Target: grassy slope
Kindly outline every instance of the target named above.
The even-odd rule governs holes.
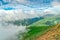
[[[50,25],[51,26],[44,24],[48,21],[52,21],[53,24],[55,20],[56,22],[56,18],[58,17],[48,17],[44,19],[34,23],[30,25],[29,25],[27,29],[31,29],[25,34],[24,33],[23,40],[35,40],[36,37],[37,39],[37,37],[42,35],[46,32],[51,28],[53,27]]]
[[[56,40],[60,40],[60,23],[58,24],[52,28],[47,32],[43,35],[38,37],[37,40]],[[53,30],[53,31],[52,32],[52,30]],[[48,34],[49,34],[49,35],[48,36]],[[45,39],[43,39],[43,38],[44,38]]]
[[[35,40],[35,38],[41,35],[47,31],[52,27],[48,26],[45,26],[37,27],[33,26],[35,27],[30,27],[30,31],[27,33],[25,35],[23,40]]]
[[[51,26],[46,25],[45,22],[49,20],[54,20],[51,18],[47,18],[42,20],[41,20],[28,26],[29,27],[27,28],[31,30],[27,32],[24,37],[23,40],[35,40],[36,36],[37,38],[38,36],[43,34],[51,28]]]

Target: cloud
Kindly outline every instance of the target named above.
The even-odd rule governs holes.
[[[8,39],[9,40],[13,38],[14,39],[18,38],[17,37],[16,35],[19,33],[23,33],[27,31],[26,28],[26,26],[21,26],[23,25],[19,26],[15,25],[6,23],[5,21],[4,23],[4,20],[0,22],[0,40],[4,40]],[[22,31],[22,29],[23,29],[23,30]]]
[[[30,8],[41,8],[41,6],[46,7],[50,6],[50,2],[51,2],[51,0],[47,0],[47,1],[46,0],[42,0],[42,1],[41,0],[38,0],[37,1],[35,0],[36,1],[32,0],[31,2],[30,0],[3,0],[4,2],[8,4],[4,4],[0,1],[1,2],[1,6],[0,7],[2,8],[4,6],[4,7],[12,7],[12,8],[15,8],[16,7],[16,10],[17,8],[21,8],[21,5],[24,5],[24,6],[22,6],[23,8],[25,5],[27,8],[30,7]],[[2,7],[1,6],[2,6]],[[14,6],[14,7],[13,7]],[[26,8],[25,9],[26,9]]]
[[[7,37],[8,39],[9,40],[10,37],[13,38],[15,37],[16,38],[17,33],[20,32],[21,33],[26,32],[26,26],[21,26],[23,25],[18,26],[13,24],[6,23],[9,21],[13,21],[18,19],[19,20],[24,18],[22,17],[26,17],[21,15],[23,15],[23,11],[21,10],[0,10],[0,40],[6,40]],[[22,29],[23,29],[23,30],[22,31]]]
[[[45,9],[43,13],[45,15],[46,14],[50,14],[59,15],[60,13],[60,7],[51,7],[53,8]]]
[[[17,0],[15,1],[22,2],[26,2],[26,0]]]
[[[47,14],[59,14],[60,12],[60,1],[58,0],[54,0],[51,2],[51,6],[53,6],[47,9],[45,9],[43,15],[44,13]]]
[[[8,2],[14,1],[12,0],[3,0],[1,1]]]
[[[23,9],[17,9],[15,10],[0,10],[0,15],[3,20],[8,21],[6,20],[10,21],[15,20],[20,20],[30,18],[39,17],[37,12],[39,11],[33,10],[35,9],[30,10],[25,13]]]
[[[36,14],[35,10],[29,10],[26,14],[23,9],[17,9],[15,10],[0,10],[0,33],[1,31],[0,36],[1,34],[0,38],[1,40],[5,40],[5,38],[9,37],[7,38],[12,37],[13,39],[13,35],[15,37],[14,35],[18,32],[23,32],[21,33],[26,32],[26,26],[21,26],[23,25],[18,26],[13,24],[6,23],[9,21],[19,20],[24,19],[31,18],[38,17],[37,12]],[[30,15],[30,13],[31,13],[31,14]],[[23,30],[22,31],[22,29],[23,29]]]
[[[3,0],[1,1],[0,2],[0,9],[10,8],[12,8],[15,9],[13,8],[18,9],[29,9],[31,7],[26,6],[27,2],[26,0]],[[5,4],[6,3],[8,4]],[[28,2],[28,4],[29,4],[29,3]],[[8,9],[8,10],[9,10],[10,9]]]
[[[60,3],[59,0],[55,0],[50,4],[54,7],[60,7]]]

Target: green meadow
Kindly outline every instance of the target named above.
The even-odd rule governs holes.
[[[55,25],[59,22],[60,18],[59,20],[60,17],[56,16],[58,17],[48,17],[38,21],[28,26],[27,27],[28,32],[24,33],[23,36],[22,40],[36,40],[37,37],[42,35],[46,33],[48,31]]]

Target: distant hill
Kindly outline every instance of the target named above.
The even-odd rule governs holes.
[[[31,24],[40,20],[45,19],[42,17],[36,17],[34,18],[29,18],[21,20],[9,21],[8,22],[9,24],[13,24],[18,26],[21,25],[26,25],[27,26]]]

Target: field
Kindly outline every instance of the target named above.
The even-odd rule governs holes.
[[[37,40],[60,40],[60,23],[58,24],[54,27],[50,29],[52,30],[50,30],[43,35],[37,38]]]
[[[58,25],[60,19],[59,19],[59,16],[56,17],[53,16],[53,17],[48,17],[38,21],[28,26],[27,26],[27,30],[29,31],[26,33],[23,34],[23,37],[22,40],[40,40],[38,37],[42,36],[42,35],[44,35],[45,33],[52,29],[51,28],[55,27],[57,23]],[[38,38],[38,39],[37,38]]]

